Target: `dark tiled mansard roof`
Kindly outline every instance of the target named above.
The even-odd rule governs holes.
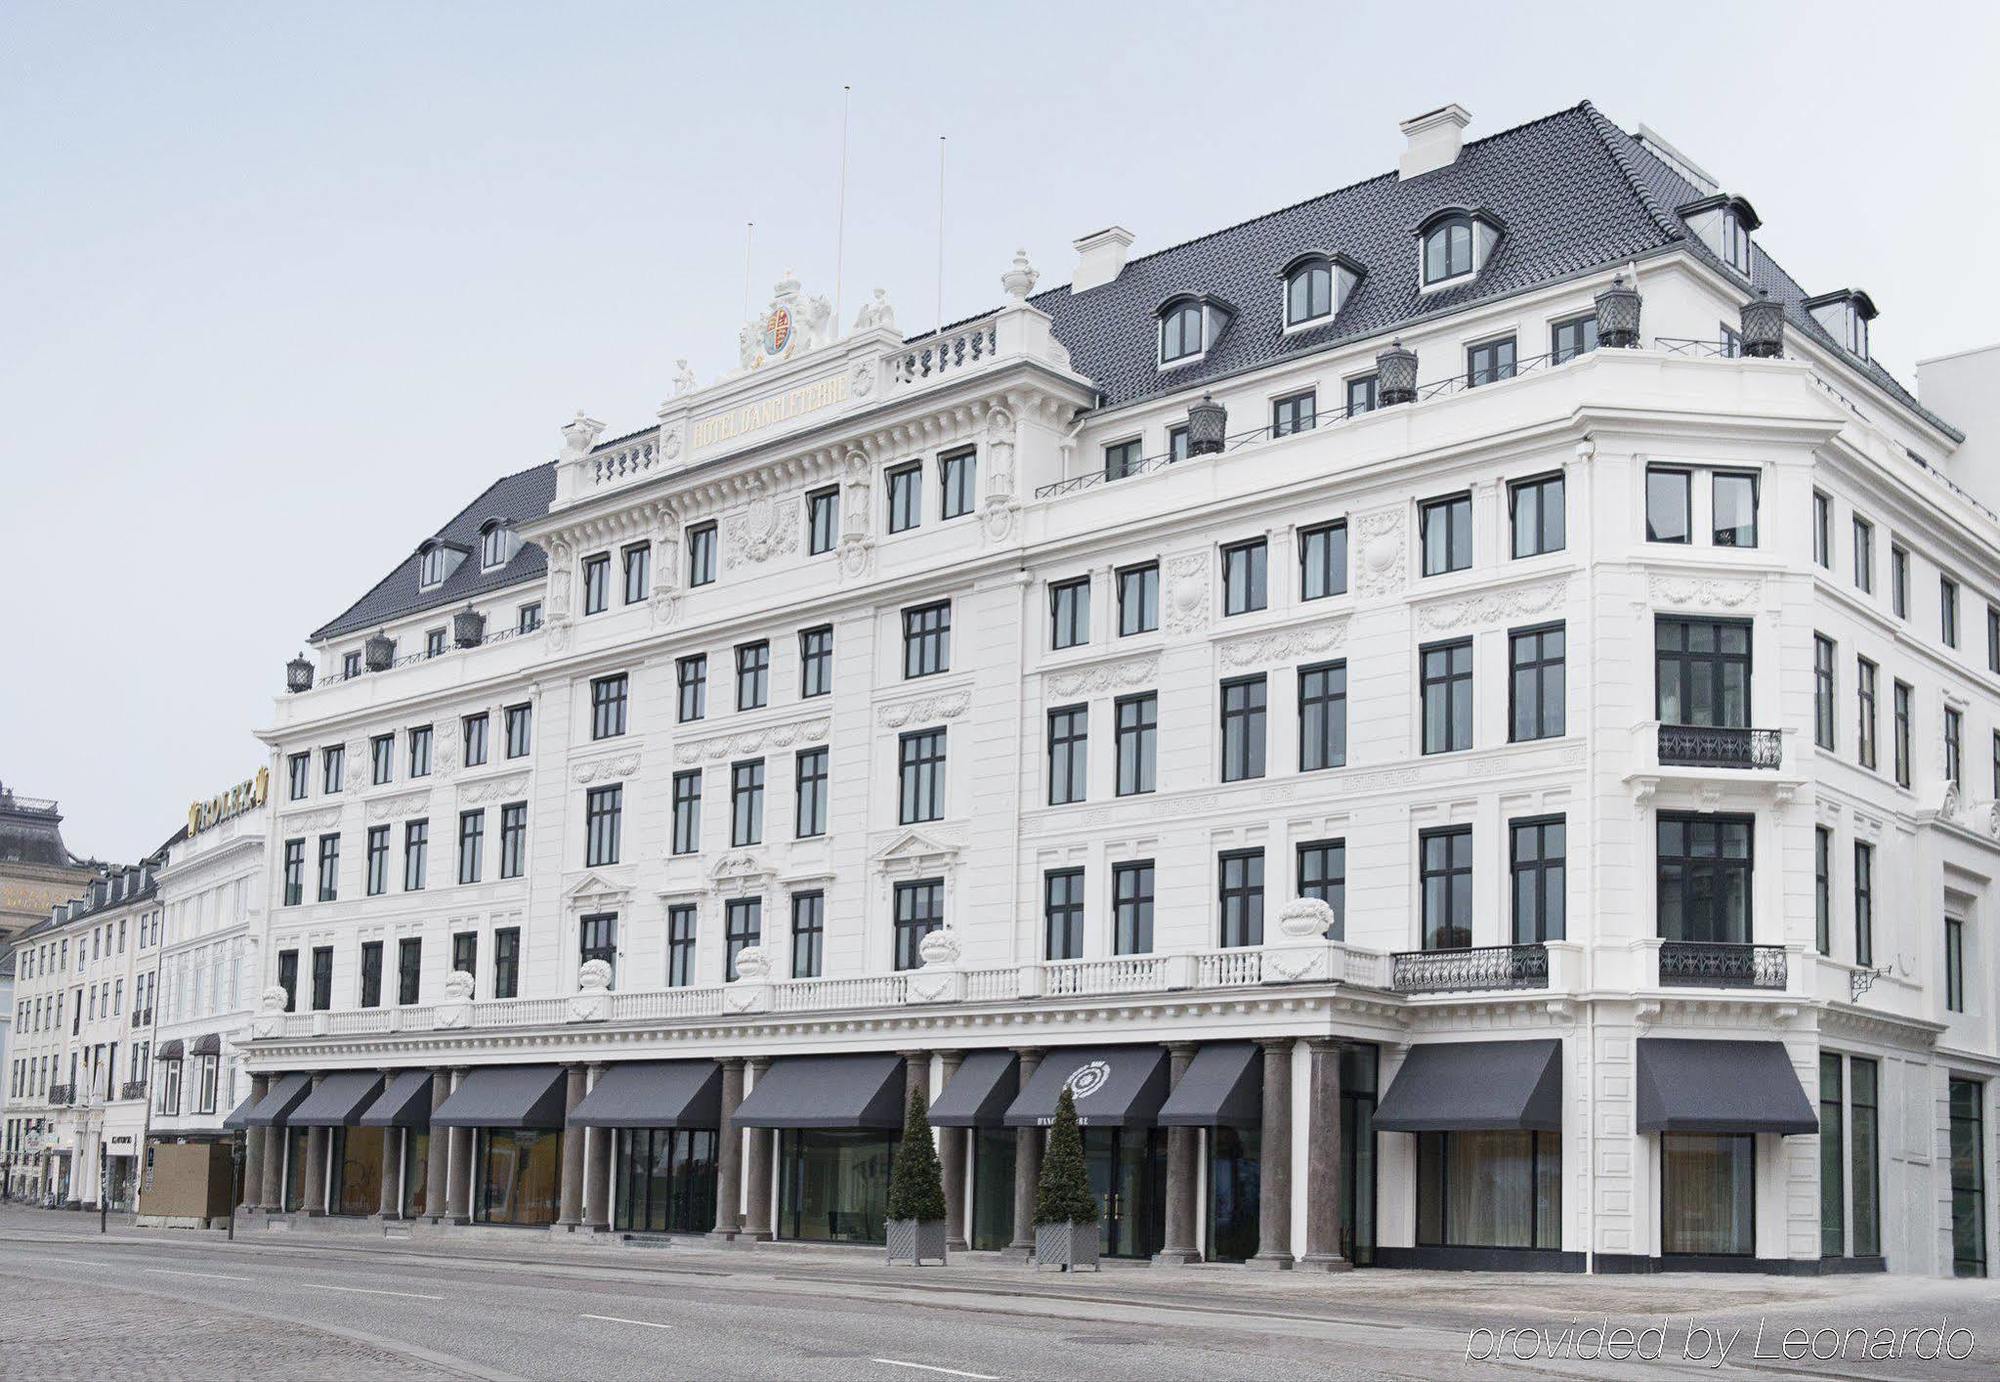
[[[1066,285],[1037,294],[1032,304],[1048,314],[1077,371],[1096,383],[1105,407],[1117,407],[1269,365],[1677,247],[1718,262],[1673,212],[1704,192],[1586,103],[1466,144],[1453,164],[1405,182],[1391,172],[1128,262],[1112,282],[1076,295]],[[542,552],[530,543],[502,570],[482,574],[471,557],[438,589],[419,594],[415,553],[343,615],[314,633],[315,640],[365,632],[381,623],[538,577],[546,567]],[[1416,227],[1428,214],[1452,205],[1485,210],[1505,228],[1490,258],[1473,282],[1428,294],[1419,293]],[[1312,330],[1283,333],[1279,273],[1309,251],[1340,252],[1366,270],[1333,321]],[[1219,297],[1236,315],[1201,361],[1163,372],[1157,365],[1157,310],[1184,292]],[[479,523],[493,515],[520,521],[546,513],[555,488],[552,463],[500,480],[436,535],[477,549]],[[1830,350],[1840,347],[1803,306],[1805,292],[1754,242],[1753,283],[1785,304],[1790,324]],[[1956,438],[1881,367],[1870,360],[1857,366],[1879,386]]]

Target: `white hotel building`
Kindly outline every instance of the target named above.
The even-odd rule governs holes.
[[[1141,258],[1118,227],[1084,237],[1072,282],[1044,292],[1017,258],[1001,308],[906,342],[878,298],[848,333],[792,281],[742,334],[742,370],[702,387],[685,371],[652,423],[614,439],[579,415],[554,462],[496,481],[312,642],[266,730],[274,787],[263,1008],[252,1021],[248,1203],[273,1219],[428,1232],[512,1223],[586,1233],[876,1242],[906,1081],[931,1095],[958,1244],[1022,1251],[1043,1132],[1063,1082],[1076,1091],[1109,1254],[1293,1265],[1983,1273],[1992,1259],[2000,824],[2000,526],[1978,448],[1869,359],[1867,295],[1807,292],[1774,263],[1753,209],[1650,133],[1627,135],[1586,104],[1472,143],[1456,106],[1409,121],[1398,171]]]

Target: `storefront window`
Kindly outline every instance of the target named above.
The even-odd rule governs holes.
[[[1422,1132],[1418,1136],[1418,1196],[1417,1243],[1422,1246],[1559,1249],[1561,1245],[1561,1141],[1557,1131]]]
[[[475,1216],[479,1221],[498,1224],[547,1225],[554,1223],[559,1213],[562,1132],[554,1130],[479,1130],[481,1176]]]
[[[1983,1121],[1984,1082],[1952,1079],[1948,1086],[1954,1275],[1961,1277],[1983,1277],[1987,1274],[1985,1158]]]
[[[333,1212],[340,1215],[365,1216],[376,1213],[380,1207],[381,1178],[383,1173],[386,1134],[381,1128],[342,1128],[332,1129],[334,1181],[332,1196]]]
[[[1344,1257],[1357,1265],[1372,1265],[1376,1242],[1375,1217],[1376,1136],[1373,1123],[1378,1094],[1378,1051],[1373,1045],[1356,1044],[1344,1047],[1341,1054],[1343,1181],[1346,1204],[1343,1218],[1341,1250]]]
[[[1212,1261],[1244,1261],[1256,1255],[1259,1242],[1259,1195],[1260,1135],[1258,1129],[1218,1126],[1206,1131],[1210,1149],[1209,1202],[1207,1219],[1208,1241],[1205,1256]]]
[[[1016,1135],[1014,1130],[1003,1128],[979,1128],[974,1130],[973,1207],[969,1246],[975,1250],[998,1251],[1009,1247],[1013,1237],[1013,1185],[1016,1163]]]
[[[631,1232],[694,1233],[710,1231],[716,1222],[716,1176],[717,1132],[703,1129],[635,1129],[619,1133],[620,1145],[617,1227]]]
[[[1749,1134],[1661,1134],[1662,1202],[1661,1247],[1663,1254],[1752,1255],[1754,1251],[1754,1137]]]
[[[1104,1211],[1100,1220],[1100,1251],[1104,1256],[1142,1258],[1151,1257],[1164,1244],[1165,1182],[1165,1135],[1161,1130],[1089,1127],[1082,1130],[1087,1172],[1091,1187]]]
[[[884,1243],[887,1194],[895,1136],[883,1132],[834,1130],[785,1130],[781,1137],[780,1220],[784,1237],[812,1241]]]
[[[403,1191],[402,1200],[404,1217],[412,1219],[424,1216],[427,1210],[427,1192],[430,1134],[428,1129],[407,1129],[402,1131],[404,1150],[401,1165]]]
[[[286,1212],[298,1212],[305,1209],[307,1144],[310,1130],[302,1128],[287,1128],[284,1134],[286,1166],[283,1207]]]

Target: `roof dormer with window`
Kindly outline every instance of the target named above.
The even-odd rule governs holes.
[[[1199,361],[1218,340],[1234,316],[1234,309],[1220,299],[1208,294],[1179,294],[1162,303],[1158,310],[1158,362],[1161,369],[1178,367]]]
[[[1343,254],[1312,251],[1297,257],[1280,272],[1284,310],[1284,331],[1301,330],[1331,322],[1341,311],[1353,289],[1365,273],[1364,267]]]
[[[419,546],[418,553],[420,559],[419,578],[419,590],[429,590],[440,586],[458,567],[468,554],[463,545],[432,537]]]
[[[1476,277],[1486,266],[1505,227],[1496,215],[1484,209],[1456,206],[1437,209],[1415,227],[1419,243],[1419,278],[1421,290],[1430,291],[1463,283]]]
[[[509,520],[491,516],[480,525],[480,568],[482,572],[490,572],[506,566],[520,549],[523,542]]]
[[[1863,360],[1869,359],[1869,322],[1879,314],[1868,294],[1860,290],[1842,289],[1837,291],[1808,298],[1802,304],[1822,327],[1826,329],[1845,350]]]
[[[1760,227],[1761,221],[1748,201],[1741,197],[1717,193],[1680,206],[1676,210],[1689,229],[1734,272],[1746,281],[1750,279],[1752,266],[1751,233]]]

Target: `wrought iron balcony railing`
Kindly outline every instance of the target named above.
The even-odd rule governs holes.
[[[58,1084],[49,1086],[47,1101],[51,1106],[67,1106],[75,1103],[76,1089],[75,1084]]]
[[[1540,943],[1440,951],[1399,952],[1393,955],[1391,988],[1399,993],[1420,993],[1547,988],[1549,981],[1549,958],[1546,946]]]
[[[137,1100],[146,1098],[148,1086],[145,1080],[128,1080],[121,1085],[119,1099],[124,1100]]]
[[[1784,990],[1788,983],[1788,956],[1784,947],[1736,943],[1681,941],[1663,940],[1659,954],[1659,981],[1662,986],[1733,988]]]
[[[1676,725],[1660,724],[1658,731],[1658,759],[1662,766],[1734,769],[1779,769],[1782,758],[1782,733],[1772,729]]]

